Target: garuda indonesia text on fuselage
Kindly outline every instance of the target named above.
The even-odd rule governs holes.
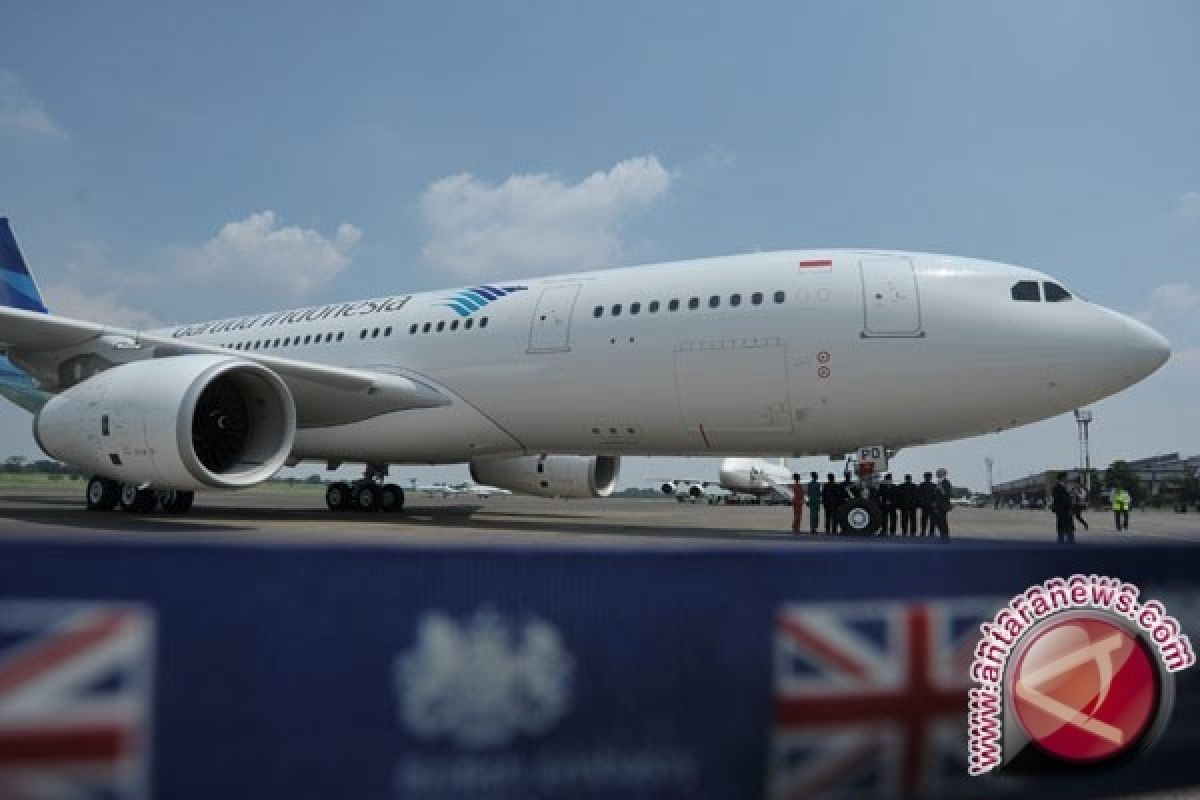
[[[1155,371],[1169,356],[1168,342],[1142,323],[1071,294],[1056,279],[1036,270],[975,259],[905,252],[818,250],[762,253],[526,279],[263,314],[151,331],[135,331],[48,314],[5,221],[0,228],[0,339],[15,369],[0,369],[0,391],[35,413],[35,437],[49,455],[93,472],[88,501],[95,507],[186,506],[193,489],[248,487],[303,459],[366,464],[365,480],[332,487],[330,504],[400,507],[404,493],[381,480],[388,464],[469,462],[478,482],[540,495],[592,496],[610,493],[623,454],[840,454],[870,442],[897,448],[996,431],[1046,418],[1119,391]]]

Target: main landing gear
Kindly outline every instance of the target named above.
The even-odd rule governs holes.
[[[123,511],[130,513],[147,513],[154,512],[174,514],[183,514],[191,509],[194,499],[194,492],[188,491],[144,489],[133,483],[123,483],[95,475],[89,480],[86,491],[86,506],[89,511],[111,511],[118,507]]]
[[[368,465],[363,478],[352,482],[335,482],[328,487],[326,493],[326,503],[330,510],[345,510],[398,512],[403,509],[405,498],[404,492],[398,485],[382,482],[387,473],[387,465]]]

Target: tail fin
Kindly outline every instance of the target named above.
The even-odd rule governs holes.
[[[8,219],[0,217],[0,306],[11,307],[43,313],[47,310],[35,281],[26,264],[10,228]]]

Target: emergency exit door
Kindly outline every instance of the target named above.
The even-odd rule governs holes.
[[[900,337],[923,336],[918,285],[912,262],[908,257],[882,257],[862,258],[860,264],[864,311],[864,337]]]
[[[533,315],[527,352],[532,353],[564,352],[570,350],[570,331],[571,319],[576,299],[580,289],[580,283],[549,286],[543,289]]]

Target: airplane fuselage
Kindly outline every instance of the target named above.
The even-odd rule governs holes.
[[[1151,373],[1169,352],[1162,337],[1130,318],[1075,297],[1057,300],[1057,281],[1032,269],[962,258],[893,252],[799,251],[747,255],[512,281],[174,328],[162,333],[242,351],[398,374],[434,385],[454,398],[448,407],[389,413],[348,425],[300,428],[292,457],[382,462],[459,462],[483,455],[519,452],[634,454],[830,454],[875,441],[896,448],[1001,430],[1048,417],[1114,393]],[[1033,285],[1037,300],[1017,299]]]

